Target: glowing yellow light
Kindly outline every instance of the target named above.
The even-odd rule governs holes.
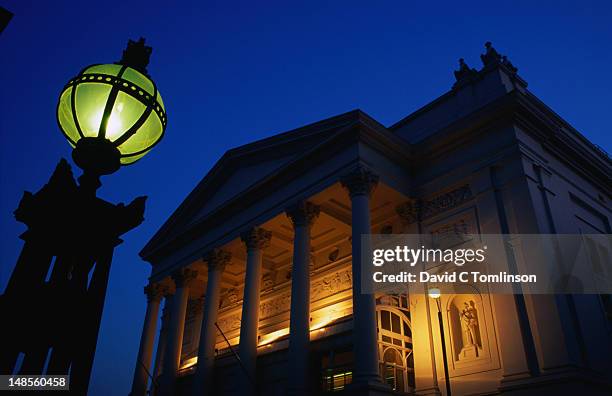
[[[106,137],[111,140],[114,140],[120,136],[123,132],[122,128],[121,115],[123,111],[124,107],[124,103],[118,103],[115,110],[111,114],[109,118],[106,130]]]
[[[441,292],[439,288],[430,288],[428,291],[429,298],[430,297],[435,299],[440,298],[441,294]]]
[[[321,330],[334,320],[335,320],[335,318],[331,318],[329,319],[325,319],[319,322],[318,322],[310,327],[310,331]]]
[[[269,344],[282,337],[288,334],[289,334],[289,328],[284,328],[261,336],[259,341],[258,346],[262,346],[268,344]]]
[[[193,357],[184,361],[180,368],[181,369],[186,369],[193,366],[197,363],[198,357],[196,356],[194,357]]]
[[[115,109],[112,111],[107,123],[106,132],[106,136],[109,140],[113,140],[117,138],[124,132],[122,128],[123,124],[121,120],[121,114],[124,108],[124,103],[118,103]],[[91,129],[97,129],[101,122],[103,115],[105,109],[101,108],[92,115],[89,120],[89,124],[91,127]]]
[[[327,307],[316,313],[312,315],[316,317],[319,320],[310,326],[310,331],[318,330],[327,326],[336,320],[344,316],[341,310],[335,305],[333,306]]]
[[[57,111],[57,117],[60,128],[73,148],[83,138],[101,137],[107,140],[119,151],[121,164],[127,165],[136,161],[146,154],[162,137],[166,128],[167,121],[164,104],[158,91],[150,78],[135,69],[123,65],[107,64],[90,66],[69,82],[60,95]],[[104,116],[110,105],[108,119],[104,120]]]

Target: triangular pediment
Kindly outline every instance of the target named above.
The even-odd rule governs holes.
[[[365,118],[377,127],[385,128],[359,110],[353,111],[233,149],[226,152],[149,242],[141,252],[142,257],[209,216],[224,206],[224,204],[240,195],[264,180],[273,176],[308,151],[316,147],[338,131]]]
[[[194,214],[189,224],[194,224],[211,213],[232,198],[247,190],[261,180],[273,174],[297,156],[297,154],[293,153],[279,158],[267,159],[265,155],[258,155],[255,152],[250,159],[252,161],[234,169],[232,172],[228,172],[221,183],[202,205]]]

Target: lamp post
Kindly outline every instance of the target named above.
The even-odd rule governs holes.
[[[436,288],[429,288],[428,293],[429,297],[435,300],[438,312],[438,318],[441,341],[443,362],[447,395],[447,396],[451,396],[451,389],[447,358],[444,331],[442,314],[440,296],[441,298],[441,293],[440,289]]]
[[[0,302],[0,317],[4,318],[0,340],[0,374],[26,374],[69,375],[70,394],[83,395],[87,393],[114,248],[122,242],[120,236],[143,222],[145,197],[138,197],[128,205],[110,203],[95,196],[100,184],[100,176],[110,174],[144,156],[163,136],[167,123],[164,105],[156,86],[147,73],[146,68],[152,51],[141,38],[138,42],[130,41],[119,63],[87,66],[62,89],[57,107],[57,119],[59,127],[73,149],[72,154],[74,161],[84,172],[76,182],[66,160],[61,159],[48,183],[36,193],[25,192],[14,214],[16,219],[28,227],[20,237],[25,243]]]

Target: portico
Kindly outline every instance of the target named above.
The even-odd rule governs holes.
[[[350,383],[385,389],[380,379],[376,327],[376,307],[373,295],[352,295],[359,281],[353,274],[360,272],[360,262],[351,259],[361,248],[361,234],[368,234],[370,230],[400,224],[394,208],[405,199],[402,194],[379,182],[377,174],[360,164],[342,175],[336,183],[307,198],[288,205],[284,211],[242,233],[238,237],[203,254],[202,258],[188,267],[189,274],[197,273],[196,278],[189,283],[191,299],[195,300],[203,290],[204,306],[200,324],[188,332],[200,331],[198,351],[186,340],[181,341],[181,363],[176,370],[167,362],[159,379],[161,386],[158,394],[171,394],[162,384],[177,381],[177,376],[191,376],[193,395],[208,394],[214,385],[215,360],[220,357],[231,358],[230,344],[241,360],[234,369],[238,383],[234,384],[239,394],[254,394],[257,378],[257,356],[287,348],[287,368],[292,374],[287,386],[287,394],[304,395],[312,394],[312,377],[321,373],[311,371],[310,342],[327,336],[344,332],[352,327],[347,318],[367,325],[353,328],[351,337],[358,346],[356,354],[369,357],[370,361],[362,359],[353,371]],[[172,298],[170,314],[171,322],[177,328],[185,324],[187,306],[180,303],[185,289],[175,282],[184,279],[175,275],[161,279],[156,285],[173,284],[177,291]],[[165,345],[171,356],[176,356],[176,337],[176,329],[170,331]],[[229,346],[214,324],[219,325],[229,342]]]

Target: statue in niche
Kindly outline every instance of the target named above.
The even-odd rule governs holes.
[[[461,322],[464,334],[463,345],[459,355],[459,361],[477,359],[482,353],[480,342],[480,337],[478,327],[478,313],[474,301],[470,300],[469,302],[464,302],[464,306],[460,313]]]
[[[466,345],[477,345],[476,336],[477,316],[473,301],[470,301],[470,305],[468,302],[464,302],[464,308],[461,312],[461,316],[464,326],[465,335],[466,339]]]

